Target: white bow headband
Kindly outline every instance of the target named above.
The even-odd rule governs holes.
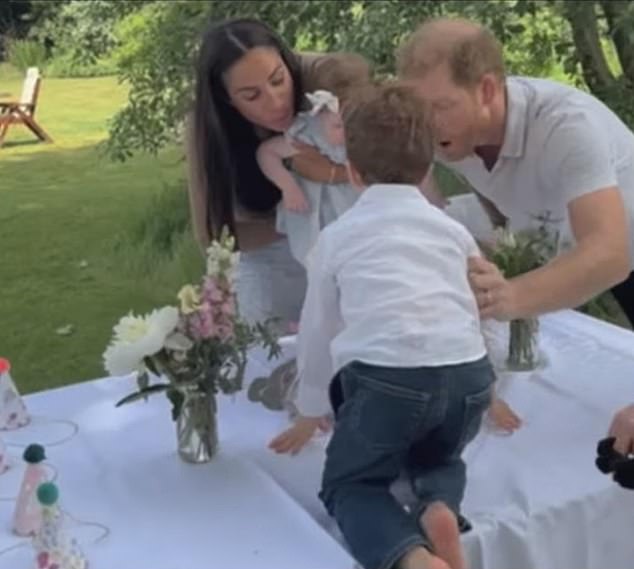
[[[333,113],[339,113],[339,101],[337,97],[330,92],[325,90],[318,90],[311,93],[305,94],[312,106],[310,113],[311,116],[315,116],[324,109],[326,109]]]

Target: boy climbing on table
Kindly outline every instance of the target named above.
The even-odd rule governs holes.
[[[420,189],[429,171],[434,152],[424,103],[405,86],[387,85],[371,91],[343,111],[350,179],[361,193],[356,205],[323,230],[308,262],[309,285],[300,323],[298,346],[299,387],[296,403],[300,416],[295,425],[270,443],[278,453],[300,449],[320,426],[330,410],[328,393],[332,378],[341,385],[342,401],[335,413],[334,430],[327,449],[320,498],[337,523],[355,558],[366,569],[465,569],[458,523],[466,479],[462,451],[478,432],[483,414],[491,403],[495,375],[487,357],[476,301],[467,280],[467,259],[480,253],[469,231],[427,201]],[[390,486],[404,469],[408,474],[420,507],[410,514],[390,494]]]

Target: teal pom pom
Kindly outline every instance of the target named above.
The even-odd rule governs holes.
[[[59,496],[59,492],[57,487],[54,483],[50,482],[46,482],[41,484],[40,484],[37,490],[37,496],[38,500],[42,505],[46,506],[50,506],[54,505],[57,501]]]
[[[31,464],[36,464],[41,462],[46,459],[44,447],[38,444],[31,444],[24,450],[23,457],[25,461]]]

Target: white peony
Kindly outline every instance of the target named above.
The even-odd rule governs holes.
[[[174,330],[178,324],[179,316],[178,310],[174,307],[164,307],[145,316],[135,316],[131,313],[121,319],[114,329],[113,339],[103,355],[105,369],[110,375],[120,376],[144,370],[143,358],[156,354],[164,347],[167,338]]]

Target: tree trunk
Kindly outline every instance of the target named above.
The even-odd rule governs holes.
[[[614,43],[616,50],[624,75],[632,85],[634,83],[634,42],[632,37],[623,23],[622,20],[632,2],[626,1],[601,0],[601,4],[607,20],[609,33]]]
[[[581,65],[584,78],[589,88],[596,94],[604,92],[615,84],[616,80],[609,67],[600,40],[595,3],[591,1],[568,1],[563,1],[564,14],[571,26],[578,59]]]

